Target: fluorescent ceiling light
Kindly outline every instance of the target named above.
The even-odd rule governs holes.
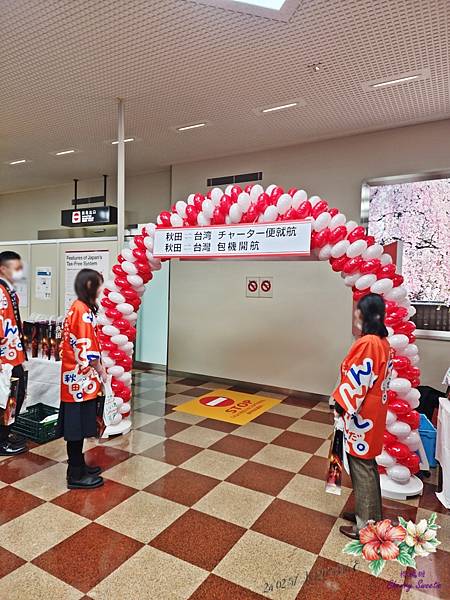
[[[266,113],[273,112],[289,108],[294,107],[298,105],[298,102],[293,102],[287,104],[275,106],[273,107],[261,109],[261,113]]]
[[[234,2],[256,6],[273,10],[280,10],[284,5],[286,0],[233,0]]]
[[[124,139],[124,143],[135,141],[135,138],[133,137],[129,137],[131,138],[126,138]],[[110,142],[114,145],[116,145],[120,142],[117,140]]]
[[[25,163],[28,161],[25,159],[22,159],[18,160],[12,161],[7,164],[11,165],[16,165]]]
[[[409,81],[413,81],[418,79],[421,77],[418,75],[412,75],[410,76],[404,77],[396,79],[373,84],[370,86],[373,88],[377,88],[404,83]]]
[[[75,153],[75,150],[73,149],[69,149],[71,150],[59,151],[54,154],[57,156],[61,156]]]
[[[200,128],[206,126],[206,123],[202,122],[204,123],[200,123],[184,126],[179,127],[178,126],[177,131],[181,132],[193,129]]]

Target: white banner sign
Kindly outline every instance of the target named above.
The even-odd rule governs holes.
[[[262,224],[217,225],[202,227],[158,228],[155,232],[154,247],[154,256],[161,258],[204,258],[242,257],[240,258],[287,256],[306,256],[310,255],[311,221],[293,221],[286,222]]]
[[[101,273],[103,277],[107,277],[109,269],[109,250],[74,250],[72,251],[66,251],[65,256],[65,312],[67,312],[76,297],[74,289],[74,284],[75,278],[79,271],[85,268],[93,269]]]

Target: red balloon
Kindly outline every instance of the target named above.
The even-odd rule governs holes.
[[[377,465],[378,472],[381,476],[381,474],[386,474],[386,468],[380,465]]]
[[[401,459],[405,458],[410,454],[410,450],[407,445],[399,441],[395,441],[385,445],[385,449],[387,453],[396,459]]]
[[[381,265],[381,263],[379,259],[370,259],[363,262],[360,268],[361,275],[362,274],[374,274],[380,269]]]
[[[224,194],[221,199],[219,205],[221,210],[224,215],[228,215],[230,207],[233,203],[231,197],[228,195]]]
[[[307,200],[302,202],[301,202],[297,209],[298,214],[300,219],[304,219],[310,216],[312,211],[312,207],[311,203]]]
[[[110,308],[106,310],[105,313],[107,317],[114,320],[123,318],[122,317],[122,313],[120,313],[117,309],[113,308]]]
[[[374,245],[376,241],[374,236],[366,236],[365,239],[366,242],[368,247]]]
[[[202,209],[202,204],[205,199],[205,198],[202,194],[198,193],[197,192],[194,196],[193,201],[193,205],[197,210],[199,213]],[[187,205],[190,206],[192,205]],[[187,208],[186,211],[187,213]]]
[[[408,402],[399,398],[395,398],[397,399],[390,401],[388,405],[388,409],[394,412],[395,414],[400,415],[405,415],[411,411],[411,408]]]
[[[225,216],[220,207],[216,206],[213,213],[212,222],[217,225],[226,223],[225,222]]]
[[[193,226],[197,224],[197,219],[199,211],[196,206],[190,205],[189,204],[186,208],[186,215],[188,223]]]
[[[365,231],[364,227],[360,226],[359,226],[352,230],[349,234],[348,233],[347,239],[352,243],[360,239],[364,239],[365,237]]]
[[[293,187],[294,188],[290,188],[287,193],[292,197],[293,197],[298,190],[297,188]]]
[[[328,204],[325,200],[320,200],[320,201],[316,203],[314,207],[312,208],[311,215],[316,219],[319,215],[328,210]]]
[[[344,226],[339,226],[332,230],[331,231],[329,240],[331,244],[335,244],[340,241],[345,239],[347,234],[347,228],[343,225]]]
[[[409,412],[405,414],[400,416],[400,420],[408,424],[414,430],[419,428],[420,422],[420,414],[415,410],[410,410]]]
[[[255,206],[256,210],[262,213],[266,209],[270,202],[270,197],[264,192],[259,195]]]
[[[109,338],[103,342],[102,343],[102,349],[111,353],[112,352],[116,351],[118,349],[117,345],[110,341],[110,338]]]
[[[244,189],[244,190],[246,193],[250,193],[252,189],[254,184],[247,184]]]
[[[404,282],[404,277],[400,275],[395,274],[392,278],[394,286],[395,287],[397,287],[403,284]]]
[[[397,303],[393,301],[389,300],[385,300],[386,313],[390,313],[396,310],[398,307]]]
[[[122,255],[118,255],[117,259],[120,264],[124,262],[125,260],[125,259]]]
[[[284,189],[282,187],[276,186],[272,191],[270,195],[270,203],[275,205],[280,196],[284,193]]]
[[[124,388],[125,387],[123,383],[113,378],[111,383],[111,387],[112,389],[116,395],[120,396],[120,393]]]
[[[130,325],[128,321],[122,318],[119,318],[114,321],[113,325],[118,328],[122,331],[126,331],[128,330]]]
[[[116,264],[112,268],[113,273],[117,275],[118,276],[126,276],[126,274],[123,270],[121,266]]]
[[[207,191],[206,197],[207,199],[211,199],[212,191],[212,189],[211,189]]]
[[[363,262],[363,258],[359,256],[359,257],[349,259],[348,258],[343,270],[345,274],[352,274],[359,270]]]
[[[234,202],[237,201],[238,196],[242,193],[242,189],[239,185],[235,184],[236,185],[233,185],[230,191],[230,195],[232,199]]]
[[[411,362],[410,361],[407,357],[403,356],[396,356],[393,360],[393,366],[395,370],[399,371],[407,369],[411,366]]]
[[[336,216],[340,211],[336,208],[329,208],[328,211],[332,217]]]
[[[139,261],[145,261],[146,259],[146,251],[141,248],[136,248],[132,250],[132,252],[135,258]]]
[[[408,335],[412,334],[416,329],[416,325],[411,321],[407,321],[402,323],[397,327],[396,328],[396,333],[400,333],[403,334]]]
[[[332,267],[333,271],[338,272],[342,271],[344,266],[348,260],[346,256],[345,255],[339,258],[334,258],[330,259],[330,263]]]
[[[120,397],[126,402],[128,402],[131,398],[132,394],[130,389],[126,387],[124,387],[124,388],[121,392]],[[123,415],[124,417],[127,415]],[[128,415],[130,414],[128,413],[127,413]]]
[[[312,233],[311,240],[311,247],[314,248],[321,248],[327,244],[328,243],[330,230],[326,228],[319,232],[315,231]]]
[[[162,226],[165,227],[171,227],[170,216],[171,218],[171,213],[167,211],[162,211],[159,216],[161,223]]]
[[[399,319],[395,312],[385,317],[385,325],[389,327],[394,327],[402,322],[401,318]]]
[[[396,442],[397,440],[396,436],[392,434],[387,431],[384,431],[383,436],[383,441],[385,446]]]
[[[148,262],[147,260],[145,261],[137,261],[134,263],[139,272],[148,272],[150,271],[150,267]]]
[[[286,213],[284,216],[284,220],[295,220],[299,218],[298,212],[293,208],[290,208]]]
[[[397,393],[391,390],[390,389],[387,393],[387,398],[388,402],[390,402],[398,397]]]
[[[357,302],[362,298],[370,293],[370,291],[369,289],[361,290],[353,289],[353,298],[355,302]]]
[[[101,301],[102,306],[103,306],[106,308],[115,308],[116,304],[114,303],[106,297],[103,297]]]
[[[413,475],[420,471],[420,460],[419,456],[415,453],[414,452],[410,452],[410,454],[405,458],[398,461],[402,465],[407,467]]]
[[[138,235],[134,237],[134,241],[136,245],[137,246],[145,251],[146,247],[145,248],[144,237],[143,235]]]
[[[391,263],[392,264],[385,265],[381,267],[377,274],[378,278],[392,278],[395,274],[396,270],[396,266],[395,265]]]
[[[116,277],[114,281],[116,285],[120,288],[129,288],[130,286],[126,276],[124,275],[125,276]]]
[[[253,206],[252,205],[244,216],[246,217],[246,222],[250,223],[254,223],[257,219],[259,214],[257,209]]]

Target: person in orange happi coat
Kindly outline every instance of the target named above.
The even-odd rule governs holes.
[[[67,442],[68,465],[67,482],[69,489],[91,489],[103,485],[103,479],[99,475],[101,471],[100,467],[86,465],[83,453],[84,438],[94,437],[96,433],[97,398],[102,395],[102,382],[106,381],[106,373],[101,361],[101,353],[97,335],[96,315],[98,310],[97,300],[103,281],[101,274],[91,269],[83,269],[77,274],[74,285],[77,297],[67,313],[63,330],[61,361],[61,401],[58,425],[59,432]]]
[[[368,294],[359,300],[355,314],[355,324],[361,331],[361,337],[354,342],[341,366],[341,380],[333,395],[336,411],[344,417],[344,449],[347,455],[355,498],[355,513],[344,513],[344,519],[354,522],[353,526],[340,526],[341,533],[353,539],[357,539],[360,531],[369,520],[378,521],[382,519],[382,506],[379,474],[375,458],[381,453],[387,413],[387,391],[392,370],[392,361],[393,353],[387,340],[388,332],[384,323],[385,315],[385,304],[383,298],[376,294]]]
[[[18,379],[16,402],[16,416],[20,413],[25,398],[26,380],[23,364],[26,360],[24,349],[22,325],[19,308],[19,300],[14,285],[23,278],[23,265],[20,255],[11,251],[0,252],[0,371],[7,364],[12,366],[11,376]],[[4,410],[0,408],[0,449],[0,456],[13,456],[27,451],[26,439],[10,431],[10,426],[3,424]]]

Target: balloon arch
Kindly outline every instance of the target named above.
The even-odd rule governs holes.
[[[178,201],[171,210],[162,212],[157,219],[157,224],[146,224],[128,247],[122,250],[112,271],[111,279],[106,282],[98,318],[103,360],[112,380],[113,390],[120,406],[120,414],[116,417],[117,432],[126,430],[130,415],[132,357],[136,332],[137,314],[146,285],[152,278],[152,272],[161,269],[161,261],[152,254],[156,227],[204,226],[208,225],[284,221],[308,219],[312,222],[311,252],[318,260],[329,261],[333,271],[340,273],[345,285],[352,288],[355,301],[370,292],[381,294],[385,300],[390,345],[395,351],[394,370],[388,394],[388,409],[383,452],[377,459],[383,483],[386,479],[403,487],[417,478],[413,477],[419,470],[419,456],[414,452],[420,448],[418,404],[420,395],[416,388],[420,384],[419,357],[414,335],[415,325],[409,320],[416,312],[408,299],[402,276],[397,273],[391,257],[364,229],[318,196],[308,197],[306,191],[293,188],[286,192],[279,186],[271,185],[265,190],[258,184],[246,186],[244,190],[237,185],[229,186],[225,189],[213,188],[205,196],[199,193],[191,194],[186,201]]]

